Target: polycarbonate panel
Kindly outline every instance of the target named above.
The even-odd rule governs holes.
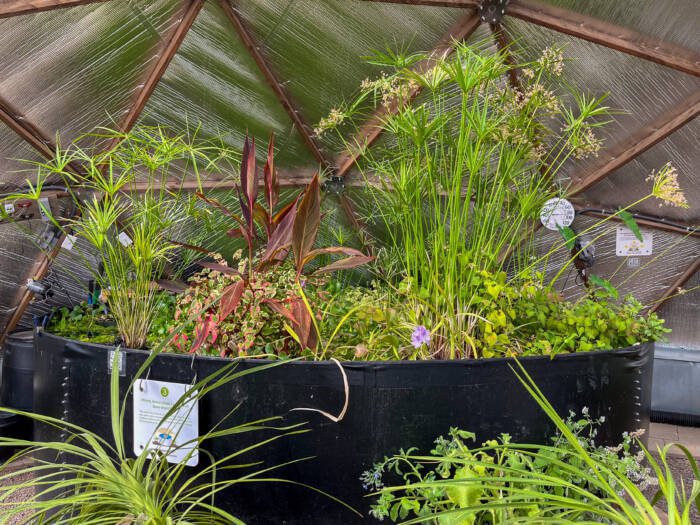
[[[0,122],[0,194],[14,191],[18,188],[23,186],[27,178],[34,180],[32,166],[22,160],[33,161],[41,161],[43,158],[36,150],[2,122]]]
[[[7,322],[13,312],[35,260],[40,251],[34,240],[46,230],[47,224],[39,220],[31,220],[21,223],[21,230],[16,224],[0,223],[0,269],[0,330],[4,329]]]
[[[597,96],[608,94],[605,104],[617,113],[611,116],[615,121],[595,132],[604,141],[600,156],[605,155],[605,150],[620,142],[668,110],[677,106],[700,88],[700,80],[663,66],[598,45],[562,34],[512,18],[506,18],[505,24],[510,35],[516,42],[519,50],[518,55],[521,60],[535,60],[545,47],[563,46],[565,58],[572,60],[564,64],[564,79],[588,95]],[[596,159],[568,162],[559,177],[584,176]],[[610,198],[624,199],[625,194],[623,190]],[[658,169],[667,161],[659,159]]]
[[[74,245],[72,250],[60,249],[48,272],[42,281],[50,285],[53,295],[45,299],[36,298],[27,309],[19,325],[20,328],[32,328],[34,316],[40,318],[55,308],[63,306],[72,307],[87,299],[89,281],[94,278],[88,267],[96,267],[97,261],[88,242],[79,238]]]
[[[253,2],[239,2],[241,14],[252,30],[274,69],[285,82],[286,87],[298,105],[304,118],[314,126],[334,108],[355,95],[363,78],[378,76],[382,68],[368,64],[364,58],[376,51],[388,50],[410,52],[431,50],[455,22],[468,11],[464,10],[341,0],[257,0]],[[331,132],[320,137],[330,150],[338,149]]]
[[[659,315],[666,320],[666,325],[673,330],[668,337],[670,344],[685,348],[700,349],[700,272],[698,272],[683,286],[681,291],[676,290],[673,295],[658,311]]]
[[[64,144],[100,125],[116,127],[130,106],[138,85],[143,82],[155,58],[156,46],[166,37],[174,22],[181,3],[174,0],[131,0],[104,2],[13,17],[0,20],[0,94],[31,122],[52,139],[58,131]]]
[[[594,241],[595,261],[590,272],[610,281],[618,290],[621,297],[631,294],[643,304],[647,306],[653,305],[691,262],[700,256],[700,239],[694,237],[657,230],[642,228],[644,232],[653,232],[653,248],[651,256],[623,257],[616,255],[616,229],[621,223],[609,221],[586,233],[587,238]],[[585,293],[585,289],[576,275],[576,271],[572,266],[561,274],[554,286],[570,298],[582,297]],[[549,252],[551,248],[563,244],[563,240],[559,233],[541,228],[537,236],[537,252],[542,256]],[[561,247],[554,252],[546,262],[546,274],[548,279],[553,279],[571,256],[568,249]],[[572,226],[575,231],[581,233],[599,223],[600,219],[583,216],[578,216]]]
[[[689,208],[685,208],[670,206],[655,198],[647,199],[634,207],[634,211],[684,221],[700,227],[700,174],[697,169],[700,164],[700,120],[695,119],[629,163],[614,172],[608,177],[584,192],[583,197],[591,203],[607,205],[611,203],[628,204],[643,198],[651,192],[652,182],[644,180],[650,173],[669,162],[677,169],[679,183],[689,204]]]
[[[240,151],[246,131],[264,142],[273,130],[276,135],[277,165],[283,167],[313,166],[317,164],[294,127],[292,122],[243,44],[218,2],[207,2],[189,32],[145,108],[140,122],[148,125],[163,124],[175,130],[192,129],[201,123],[200,137],[221,136],[225,142]],[[258,150],[260,160],[264,157],[264,147]]]
[[[562,7],[612,23],[650,36],[695,50],[700,52],[700,41],[697,37],[698,30],[697,21],[700,14],[700,7],[697,0],[676,0],[670,1],[648,0],[621,1],[610,0],[546,0],[548,3]]]

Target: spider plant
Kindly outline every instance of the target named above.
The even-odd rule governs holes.
[[[0,471],[0,521],[21,524],[57,524],[182,525],[241,524],[240,519],[216,505],[216,494],[237,484],[267,482],[294,483],[274,476],[273,471],[286,465],[237,464],[242,455],[277,440],[304,432],[303,423],[289,426],[275,426],[280,418],[272,417],[228,427],[221,424],[239,408],[235,406],[218,425],[192,441],[179,444],[188,451],[180,463],[169,463],[169,451],[155,452],[147,450],[132,458],[127,452],[124,433],[124,420],[128,396],[119,401],[118,350],[111,377],[112,440],[108,440],[82,427],[50,417],[8,409],[1,410],[30,417],[38,424],[52,426],[64,432],[67,437],[62,441],[36,442],[0,437],[0,446],[12,448],[23,447]],[[193,386],[161,419],[162,425],[208,393],[248,374],[260,372],[283,363],[277,362],[242,371],[236,369],[236,360]],[[225,456],[215,458],[206,452],[207,444],[213,440],[234,436],[249,432],[273,432],[273,435]],[[185,469],[185,465],[196,449],[208,459],[207,464],[194,473]],[[30,458],[30,464],[16,471],[7,468],[11,463]],[[34,488],[34,494],[23,499],[17,496],[29,488]],[[136,376],[143,374],[156,354],[152,354]],[[240,472],[239,477],[219,476],[220,471]]]

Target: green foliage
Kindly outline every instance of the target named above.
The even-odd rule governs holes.
[[[620,525],[691,525],[690,510],[692,506],[700,507],[700,466],[686,448],[676,444],[668,445],[658,451],[659,459],[655,459],[638,439],[641,433],[626,434],[619,446],[611,448],[595,446],[596,427],[602,420],[592,420],[585,412],[580,420],[572,414],[565,422],[556,412],[521,366],[518,378],[559,430],[551,446],[514,444],[506,434],[479,447],[470,447],[467,442],[474,439],[474,434],[453,428],[448,439],[439,437],[430,455],[420,456],[414,448],[404,451],[379,463],[362,475],[361,480],[366,489],[375,491],[378,498],[371,509],[374,516],[404,523],[431,523],[435,525],[492,525],[509,523],[540,524],[606,523]],[[679,447],[688,461],[695,478],[692,487],[685,487],[671,474],[666,457],[671,447]],[[656,482],[659,488],[651,500],[642,491]],[[667,522],[656,509],[662,506],[668,516]],[[388,485],[387,477],[400,480],[396,485]],[[642,466],[643,459],[649,466]]]
[[[77,247],[73,252],[82,257],[105,295],[104,299],[116,324],[121,339],[127,347],[144,348],[158,301],[158,288],[152,283],[163,277],[166,267],[174,258],[176,248],[175,237],[182,241],[183,226],[187,219],[184,210],[191,205],[191,199],[182,196],[178,189],[182,172],[193,175],[200,184],[199,170],[203,168],[211,171],[230,166],[234,159],[230,151],[220,144],[198,141],[196,129],[193,134],[170,135],[162,127],[139,127],[128,133],[105,129],[79,138],[63,151],[58,146],[55,158],[45,162],[33,162],[37,175],[35,184],[28,181],[29,193],[24,197],[36,200],[40,198],[40,189],[48,179],[59,179],[65,184],[77,212],[74,218],[50,217],[55,226],[66,233],[70,232],[88,242],[99,257],[98,265],[94,265],[90,253],[82,253]],[[81,146],[89,141],[90,147]]]
[[[52,524],[185,525],[220,525],[242,524],[239,519],[215,505],[215,493],[239,483],[291,481],[274,478],[275,465],[239,464],[241,455],[283,437],[305,432],[301,425],[279,426],[279,418],[269,418],[229,427],[219,424],[193,441],[179,444],[186,447],[193,446],[209,458],[195,475],[184,466],[196,449],[189,450],[182,462],[176,464],[167,462],[168,451],[156,452],[145,450],[134,458],[127,451],[124,432],[126,399],[120,401],[118,367],[114,365],[111,380],[112,440],[108,441],[86,429],[58,419],[3,408],[2,411],[27,416],[39,423],[61,429],[67,436],[66,440],[53,442],[34,442],[0,436],[0,447],[26,447],[9,459],[0,471],[0,497],[1,521],[22,524]],[[161,423],[169,421],[179,411],[186,410],[187,404],[250,373],[257,373],[276,364],[264,365],[249,371],[236,371],[233,363],[197,383],[165,414]],[[211,456],[205,451],[211,440],[262,431],[268,433],[265,439],[217,458]],[[10,464],[36,455],[42,459],[18,470],[11,469]],[[240,473],[237,477],[222,478],[220,473],[225,470]],[[141,368],[139,374],[144,373],[157,353],[153,354]],[[29,488],[34,489],[32,495],[18,497]],[[65,455],[69,455],[74,459],[65,462]]]
[[[62,307],[55,310],[47,327],[48,331],[56,335],[81,341],[111,345],[120,342],[120,336],[114,318],[103,303],[89,305],[85,302],[76,305],[72,308]],[[147,338],[147,347],[152,348],[156,347],[169,336],[173,321],[177,297],[167,292],[157,292],[156,303]]]
[[[452,427],[448,437],[438,437],[430,456],[420,457],[415,449],[409,449],[376,464],[360,478],[365,489],[380,492],[370,513],[380,519],[389,518],[394,522],[412,517],[425,518],[425,522],[446,525],[500,524],[513,522],[538,523],[537,519],[548,515],[533,497],[529,504],[489,508],[489,504],[496,503],[513,491],[537,489],[551,491],[552,495],[575,500],[581,496],[580,489],[595,490],[579,472],[587,466],[560,433],[552,439],[553,444],[536,450],[511,443],[510,435],[504,434],[477,447],[470,446],[468,442],[474,440],[475,434]],[[609,477],[610,485],[617,490],[623,489],[616,481],[616,476],[626,476],[644,487],[653,483],[650,469],[641,465],[644,455],[642,451],[634,453],[634,435],[626,434],[617,448],[595,446],[597,428],[605,419],[592,420],[585,408],[584,413],[578,418],[572,412],[566,421],[566,425],[586,451],[598,462],[608,465],[615,474]],[[533,475],[537,477],[558,479],[565,483],[551,487],[539,486],[529,478]],[[582,521],[592,517],[589,513],[572,511]],[[393,484],[397,477],[405,487],[397,491]],[[493,477],[501,477],[502,483],[493,483]]]
[[[319,124],[319,133],[339,126],[341,139],[355,112],[367,105],[394,104],[398,111],[388,114],[380,124],[387,138],[385,147],[364,148],[363,144],[345,144],[349,151],[361,150],[360,168],[365,172],[373,209],[366,221],[381,231],[387,243],[378,264],[396,271],[389,277],[394,285],[408,279],[410,293],[399,298],[411,304],[421,325],[432,327],[429,355],[440,358],[471,357],[474,319],[484,314],[471,302],[478,286],[473,269],[500,272],[510,256],[519,270],[530,265],[526,256],[532,252],[532,227],[544,202],[559,192],[552,182],[569,157],[583,158],[595,154],[601,143],[593,134],[607,112],[603,98],[590,98],[572,89],[560,76],[563,58],[559,49],[547,49],[539,60],[516,66],[524,71],[520,90],[503,85],[502,79],[511,69],[505,52],[485,52],[475,46],[455,41],[452,56],[432,59],[434,66],[419,74],[407,66],[403,54],[383,53],[372,62],[394,68],[375,80],[365,80],[358,99]],[[412,93],[421,87],[421,102],[411,103]]]

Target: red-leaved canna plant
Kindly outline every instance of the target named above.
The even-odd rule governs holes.
[[[374,259],[355,249],[341,246],[314,248],[321,220],[319,179],[316,173],[306,188],[287,204],[278,209],[279,199],[279,179],[274,164],[274,135],[268,142],[267,159],[263,170],[264,194],[263,203],[258,202],[259,174],[256,166],[255,141],[246,137],[242,155],[240,184],[237,188],[241,210],[240,217],[217,201],[198,192],[198,197],[231,218],[238,225],[226,233],[232,237],[242,237],[247,243],[247,257],[236,269],[223,261],[199,263],[216,279],[222,279],[226,284],[220,294],[206,293],[208,301],[203,302],[188,299],[185,303],[201,310],[194,331],[194,339],[189,352],[196,352],[206,345],[213,345],[225,330],[239,331],[243,336],[236,338],[236,344],[218,344],[219,352],[222,356],[234,353],[245,355],[263,329],[263,323],[251,329],[245,318],[260,314],[261,307],[281,317],[289,324],[303,348],[315,348],[318,337],[309,309],[300,294],[288,292],[281,298],[267,292],[274,278],[273,273],[289,274],[287,261],[289,253],[293,252],[294,283],[297,290],[304,286],[307,276],[302,278],[304,267],[317,257],[326,253],[346,256],[316,270],[311,277],[338,270],[356,268]],[[237,322],[231,323],[232,316],[236,317]],[[201,285],[203,281],[201,277],[196,281]]]

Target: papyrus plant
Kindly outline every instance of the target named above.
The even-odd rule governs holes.
[[[28,198],[40,202],[42,190],[48,183],[64,185],[76,210],[75,216],[65,218],[51,217],[55,226],[63,232],[87,241],[91,253],[82,253],[77,245],[74,250],[82,259],[103,292],[102,298],[114,317],[123,345],[132,348],[143,348],[158,301],[156,281],[161,278],[177,247],[172,238],[181,237],[191,200],[179,191],[183,174],[201,183],[200,170],[214,171],[235,162],[235,158],[228,149],[218,144],[201,141],[194,135],[171,135],[162,129],[141,127],[127,134],[106,130],[83,137],[63,150],[58,147],[54,159],[41,163],[32,163],[36,171],[36,181],[28,181],[29,193],[14,195],[8,198]],[[87,149],[79,145],[91,140],[95,145]],[[114,144],[104,151],[104,143]],[[97,264],[92,264],[96,253]]]
[[[477,356],[472,334],[486,312],[478,305],[481,270],[494,274],[504,271],[525,280],[535,278],[548,257],[534,257],[534,233],[544,201],[567,193],[559,174],[567,161],[596,155],[602,144],[594,132],[607,122],[610,112],[603,97],[592,96],[567,84],[562,77],[563,59],[561,51],[547,48],[536,62],[511,65],[505,51],[494,52],[461,42],[455,42],[450,57],[432,59],[430,68],[413,68],[416,62],[429,58],[422,55],[377,54],[371,61],[387,70],[380,78],[364,80],[358,98],[319,122],[317,134],[337,129],[347,151],[359,155],[357,166],[366,180],[366,222],[373,226],[383,248],[378,266],[410,302],[414,327],[430,333],[425,357],[449,358]],[[345,138],[363,136],[352,129],[365,119],[363,107],[373,109],[382,104],[396,109],[384,112],[378,124],[384,134],[379,145],[371,147]],[[505,79],[516,67],[522,71],[519,86],[510,85]],[[553,249],[560,249],[574,243],[576,234],[569,231],[565,240]],[[517,279],[508,284],[518,286]]]

